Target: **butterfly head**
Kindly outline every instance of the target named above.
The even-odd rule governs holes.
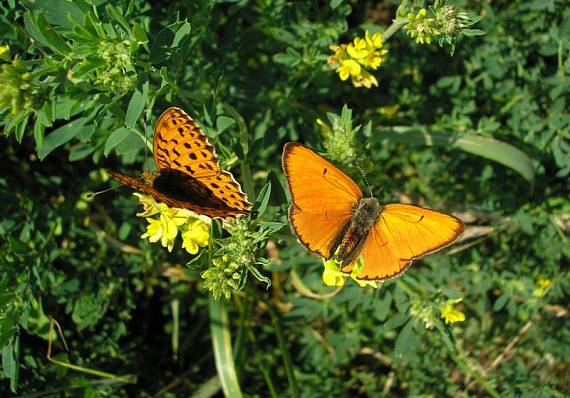
[[[148,185],[152,186],[155,178],[156,178],[157,174],[158,173],[154,173],[145,171],[145,172],[142,173],[142,178]]]

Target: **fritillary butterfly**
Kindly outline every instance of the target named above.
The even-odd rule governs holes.
[[[133,187],[172,207],[189,209],[197,213],[211,217],[226,218],[248,213],[251,207],[245,194],[230,172],[221,169],[214,147],[209,142],[205,133],[185,111],[175,107],[170,107],[159,117],[154,130],[153,151],[158,173],[144,173],[142,178],[134,178],[109,170],[111,176],[122,183]]]

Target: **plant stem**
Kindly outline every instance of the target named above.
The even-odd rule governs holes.
[[[384,43],[396,32],[404,26],[410,22],[407,18],[404,18],[399,20],[395,20],[382,35],[382,42]]]

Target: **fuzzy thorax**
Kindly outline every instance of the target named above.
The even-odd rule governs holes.
[[[343,267],[353,262],[359,254],[370,230],[378,220],[382,209],[377,199],[372,197],[361,199],[355,208],[353,214],[350,224],[345,233],[341,241],[336,254],[336,259],[342,262]]]

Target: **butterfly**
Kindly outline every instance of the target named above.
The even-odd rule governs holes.
[[[311,252],[319,255],[328,260],[333,258],[341,263],[340,270],[351,274],[360,256],[363,264],[355,277],[361,280],[385,280],[399,275],[411,265],[412,261],[450,245],[462,234],[464,227],[463,222],[456,217],[425,208],[403,204],[380,205],[375,197],[364,197],[360,189],[350,177],[332,163],[308,147],[298,143],[291,142],[284,145],[282,163],[291,195],[291,204],[289,210],[289,220],[293,230],[301,243]]]
[[[221,218],[232,217],[248,213],[251,208],[245,193],[241,189],[240,185],[229,172],[221,169],[214,147],[209,142],[205,133],[186,112],[179,108],[172,107],[164,111],[157,121],[154,129],[153,150],[154,158],[158,171],[157,173],[143,173],[142,178],[134,178],[112,171],[108,171],[112,177],[122,183],[133,187],[151,196],[156,200],[172,207],[188,209],[202,215]]]

